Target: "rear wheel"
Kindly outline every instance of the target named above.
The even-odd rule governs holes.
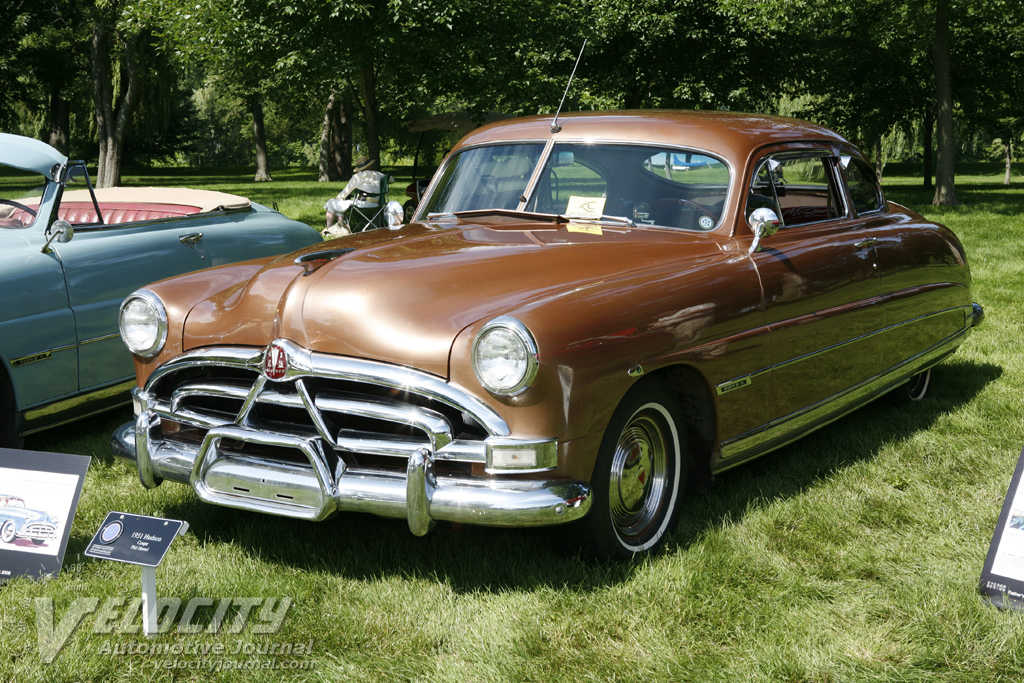
[[[930,368],[911,377],[909,381],[893,390],[887,395],[890,401],[897,404],[901,404],[919,401],[925,398],[929,389],[932,369]]]
[[[626,558],[652,550],[661,544],[678,516],[682,496],[686,486],[687,466],[685,429],[680,419],[681,409],[675,397],[661,384],[652,383],[632,388],[615,411],[603,438],[591,483],[594,493],[592,509],[582,521],[588,546],[597,554],[606,557]]]
[[[0,539],[5,543],[11,543],[14,541],[16,534],[15,526],[13,522],[7,519],[0,528]]]

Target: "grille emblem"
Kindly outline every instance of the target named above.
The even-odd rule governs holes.
[[[287,370],[287,360],[285,351],[281,345],[274,343],[267,347],[265,354],[264,365],[264,373],[267,378],[273,380],[279,380],[285,377]]]

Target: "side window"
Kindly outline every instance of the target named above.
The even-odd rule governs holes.
[[[883,210],[885,205],[884,198],[875,173],[869,165],[858,159],[852,159],[844,170],[845,176],[852,202],[856,211],[859,215]]]
[[[767,207],[777,212],[782,221],[781,227],[791,227],[844,217],[847,212],[838,189],[834,172],[834,157],[819,155],[787,155],[763,159],[751,185],[746,210],[747,218],[756,208]]]

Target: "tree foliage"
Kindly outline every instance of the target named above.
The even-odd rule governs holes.
[[[256,148],[257,177],[269,178],[269,157],[321,163],[336,174],[353,155],[409,154],[418,139],[404,128],[406,120],[453,109],[528,114],[555,111],[585,38],[588,42],[565,105],[567,109],[660,107],[713,108],[792,113],[833,126],[875,154],[879,170],[896,132],[923,132],[926,178],[930,180],[930,130],[938,114],[942,145],[950,146],[956,129],[985,130],[1007,142],[1007,162],[1024,129],[1024,5],[1017,0],[774,0],[332,0],[86,0],[51,0],[44,5],[12,0],[0,9],[11,39],[0,44],[0,83],[18,107],[0,110],[0,125],[33,128],[57,141],[88,118],[103,159],[122,140],[129,158],[251,159]],[[949,18],[948,79],[935,49],[941,7]],[[94,83],[93,114],[88,114],[82,83]],[[948,80],[948,108],[939,107],[942,80]]]

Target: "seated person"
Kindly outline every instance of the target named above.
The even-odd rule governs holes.
[[[380,201],[381,186],[384,174],[369,168],[374,164],[365,157],[360,157],[356,162],[352,176],[345,187],[336,197],[327,201],[324,206],[326,213],[325,220],[327,228],[331,228],[337,222],[338,226],[331,231],[334,236],[349,234],[351,231],[345,220],[345,214],[353,204],[360,201],[359,193],[363,194],[363,200],[358,206],[365,208],[370,205],[378,205]],[[365,195],[376,195],[371,198]],[[356,196],[350,199],[354,193]]]

